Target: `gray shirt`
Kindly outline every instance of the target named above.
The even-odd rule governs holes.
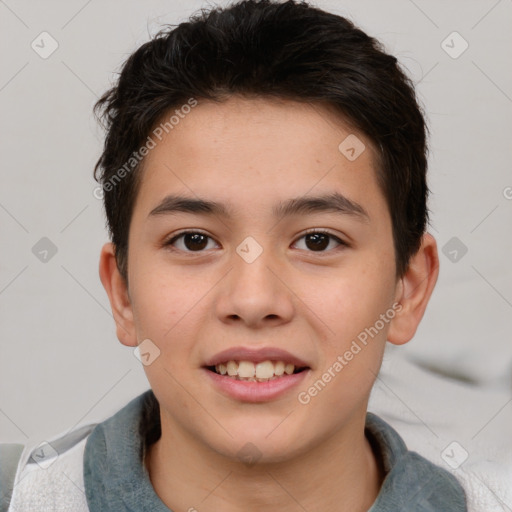
[[[169,508],[162,502],[152,487],[148,472],[143,463],[146,446],[158,438],[159,428],[158,404],[152,391],[148,390],[133,400],[113,416],[95,427],[87,440],[84,456],[84,481],[87,501],[90,511],[115,512],[169,512]],[[403,440],[393,428],[376,415],[367,412],[365,434],[378,455],[386,475],[378,497],[368,512],[467,512],[465,493],[455,477],[443,469],[433,464],[418,454],[408,450]]]

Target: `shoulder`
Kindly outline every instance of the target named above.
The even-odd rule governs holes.
[[[6,445],[0,452],[0,467],[5,468],[0,474],[1,493],[0,511],[7,510],[19,512],[63,511],[85,512],[89,510],[87,503],[87,472],[94,466],[96,473],[106,467],[100,462],[115,463],[131,446],[135,460],[140,445],[140,427],[148,423],[146,416],[154,410],[156,400],[150,390],[135,398],[110,417],[99,423],[91,423],[80,426],[37,445]],[[113,460],[104,460],[108,454],[113,455]],[[8,510],[4,504],[9,502],[9,497],[11,506]],[[120,467],[120,473],[126,472],[126,467]],[[110,469],[107,463],[106,470]]]
[[[88,437],[94,428],[96,424],[89,424],[57,436],[36,446],[26,445],[22,451],[18,448],[16,464],[10,470],[10,477],[12,482],[11,510],[19,511],[74,510],[78,512],[89,511],[85,502],[82,464],[85,445]],[[4,480],[2,475],[2,487],[4,487]],[[4,496],[6,503],[9,496]]]
[[[417,504],[421,511],[465,512],[467,508],[465,492],[457,479],[446,470],[434,464],[415,452],[409,450],[398,463],[395,470],[395,484],[398,479],[400,487],[407,490],[410,502]]]
[[[386,422],[374,414],[368,412],[366,424],[366,435],[372,445],[384,468],[386,475],[377,499],[370,512],[398,511],[439,512],[467,512],[466,498],[464,490],[456,478],[446,470],[434,464],[415,452],[408,450],[401,436]]]

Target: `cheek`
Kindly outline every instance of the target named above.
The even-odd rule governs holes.
[[[393,278],[394,274],[378,265],[366,265],[364,269],[350,269],[350,272],[341,272],[338,278],[332,278],[317,290],[312,290],[309,299],[310,304],[314,305],[314,310],[328,327],[329,337],[337,340],[336,344],[349,342],[365,329],[373,325],[387,310],[392,304],[395,288]]]
[[[139,340],[148,338],[154,341],[162,350],[171,343],[179,327],[180,332],[186,323],[187,313],[191,311],[198,300],[196,289],[185,280],[175,278],[163,269],[158,269],[154,264],[149,264],[144,268],[152,268],[151,272],[136,273],[131,286],[131,295],[135,326]]]
[[[325,411],[336,410],[340,403],[351,404],[359,404],[362,398],[368,395],[378,373],[382,359],[391,318],[389,311],[393,303],[394,279],[394,270],[386,270],[380,265],[368,265],[363,269],[346,274],[335,280],[312,300],[318,305],[316,310],[329,329],[327,338],[321,341],[321,363],[318,368],[316,388],[322,389],[322,400],[315,403]]]
[[[391,315],[385,316],[387,322],[381,319],[390,308],[389,293],[374,288],[362,287],[360,283],[348,279],[341,282],[342,286],[327,293],[330,298],[322,303],[319,309],[322,319],[329,327],[329,336],[319,342],[320,361],[310,388],[304,389],[306,400],[310,400],[312,406],[325,421],[335,421],[341,404],[348,409],[360,407],[369,394],[379,370],[384,352]]]
[[[143,368],[147,378],[153,390],[159,390],[164,395],[156,397],[167,403],[173,403],[177,414],[184,414],[190,405],[180,390],[183,384],[192,392],[196,392],[188,363],[193,358],[194,342],[196,338],[197,315],[205,314],[201,307],[201,294],[197,287],[187,286],[185,281],[166,277],[153,267],[153,272],[145,275],[134,285],[133,306],[135,327],[139,341],[149,339],[157,348],[150,345],[157,355],[152,362]]]
[[[138,335],[152,339],[158,340],[162,340],[166,332],[170,330],[177,321],[179,317],[179,297],[173,294],[177,292],[164,283],[154,279],[149,274],[145,280],[144,278],[135,284],[132,299],[132,303],[134,314],[134,319]]]
[[[188,378],[186,361],[197,360],[196,340],[200,337],[200,330],[211,313],[211,306],[204,294],[214,285],[209,280],[198,277],[197,272],[175,271],[171,272],[168,265],[153,261],[140,268],[151,268],[151,272],[140,272],[133,280],[132,302],[137,340],[149,339],[160,349],[159,367],[172,370],[173,374],[183,374]],[[147,372],[154,372],[154,368],[146,367]]]

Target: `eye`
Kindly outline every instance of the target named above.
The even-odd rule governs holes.
[[[211,237],[200,231],[185,231],[173,236],[163,246],[172,246],[173,249],[180,250],[184,252],[201,252],[215,247],[216,243]],[[336,236],[324,230],[310,230],[299,238],[299,241],[303,239],[305,247],[297,247],[303,249],[314,252],[327,252],[330,250],[336,249],[341,246],[348,246],[348,244]],[[211,243],[215,244],[212,247]],[[297,245],[298,241],[294,243]]]
[[[178,250],[186,252],[201,252],[205,249],[213,248],[208,246],[208,241],[213,241],[213,239],[204,233],[196,231],[186,231],[174,236],[171,239],[164,243],[164,246],[172,246]]]
[[[320,230],[310,230],[298,239],[299,240],[304,239],[305,248],[315,252],[328,252],[325,250],[329,247],[333,250],[332,243],[337,244],[334,248],[335,249],[341,246],[347,246],[348,244],[329,232]],[[304,249],[304,247],[299,247],[299,249]]]

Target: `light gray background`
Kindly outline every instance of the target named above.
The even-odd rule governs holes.
[[[92,116],[92,104],[109,86],[124,59],[163,24],[183,21],[206,2],[110,0],[33,2],[10,0],[0,1],[0,110],[1,114],[0,265],[0,441],[39,442],[82,422],[102,420],[149,386],[133,350],[118,343],[109,304],[98,277],[98,252],[107,239],[101,202],[94,198],[92,171],[102,144],[102,133]],[[512,368],[512,257],[512,177],[509,166],[512,160],[512,80],[510,63],[512,7],[511,0],[409,1],[316,1],[320,7],[348,16],[396,55],[412,76],[428,115],[431,134],[430,180],[433,235],[438,239],[441,259],[440,281],[416,339],[402,349],[412,359],[439,372],[468,379],[483,388],[510,389]],[[58,42],[58,49],[44,60],[30,45],[45,30]],[[31,250],[42,237],[50,238],[58,252],[44,263]],[[468,249],[455,263],[441,251],[454,236]],[[450,57],[441,44],[452,46],[452,54],[462,48],[462,40],[448,36],[456,30],[470,46],[457,58]]]

